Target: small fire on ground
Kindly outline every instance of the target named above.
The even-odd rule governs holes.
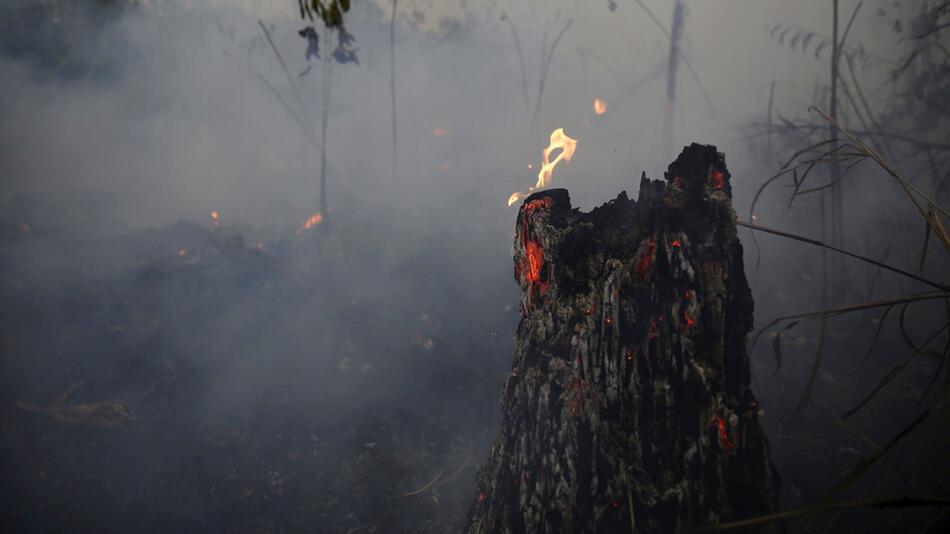
[[[296,232],[297,235],[301,235],[308,230],[316,226],[321,224],[323,222],[323,218],[322,214],[318,212],[310,216]]]

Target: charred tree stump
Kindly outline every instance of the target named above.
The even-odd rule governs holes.
[[[762,424],[763,413],[751,392],[746,337],[752,326],[753,302],[744,271],[731,200],[730,174],[715,146],[688,146],[669,168],[665,182],[641,179],[639,200],[628,200],[626,193],[587,214],[572,208],[566,189],[545,190],[527,198],[518,212],[514,259],[516,279],[522,289],[521,318],[515,341],[513,368],[502,390],[502,423],[486,464],[478,469],[474,499],[467,523],[468,532],[680,532],[696,527],[777,511],[776,481]],[[782,531],[782,526],[773,524],[764,531]]]

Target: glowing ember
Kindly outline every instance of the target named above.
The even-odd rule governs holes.
[[[549,196],[545,196],[540,199],[536,199],[528,203],[525,207],[525,212],[530,213],[538,209],[543,209],[541,208],[550,209],[553,205],[553,199]]]
[[[637,273],[640,280],[642,281],[646,279],[652,268],[655,256],[656,248],[656,241],[654,237],[651,237],[647,243],[646,249],[637,264]]]
[[[607,105],[605,101],[599,98],[594,99],[593,107],[595,114],[599,115],[603,115],[607,109]]]
[[[541,276],[541,268],[544,262],[544,250],[540,245],[533,241],[528,241],[526,248],[527,258],[527,270],[525,273],[526,280],[532,283],[540,281]]]
[[[683,316],[685,323],[685,329],[689,329],[693,327],[695,324],[695,319],[694,319],[689,315],[689,311],[684,309]]]
[[[539,210],[550,209],[554,203],[553,199],[546,195],[541,198],[535,198],[523,206],[520,218],[521,224],[520,241],[525,253],[524,258],[515,265],[515,276],[519,283],[526,283],[530,286],[528,290],[530,295],[537,293],[543,296],[547,292],[548,282],[541,280],[545,260],[544,249],[542,244],[531,237],[528,219],[531,213]],[[522,313],[525,314],[529,310],[522,304]]]
[[[517,192],[512,194],[509,198],[508,205],[510,206],[519,199],[534,191],[548,186],[551,180],[553,174],[553,170],[560,161],[570,161],[574,154],[577,144],[577,140],[569,137],[565,134],[563,128],[558,128],[551,133],[549,144],[542,152],[543,158],[541,170],[538,175],[538,182],[526,192]],[[550,159],[553,152],[559,149],[561,150],[553,160]]]
[[[296,231],[297,235],[299,235],[315,226],[319,225],[323,222],[323,218],[322,214],[318,212],[314,214],[306,220],[301,228]]]
[[[710,173],[710,185],[714,188],[718,190],[722,189],[724,185],[724,176],[722,172],[718,170],[714,169]]]
[[[679,240],[673,240],[671,244],[672,246],[677,248],[681,247],[681,241]]]
[[[436,137],[445,137],[447,134],[447,130],[443,128],[436,128],[432,130],[432,135]]]
[[[710,426],[715,426],[718,432],[719,444],[722,450],[729,454],[734,450],[735,446],[729,436],[727,424],[724,418],[720,416],[715,416],[713,420],[710,422]]]

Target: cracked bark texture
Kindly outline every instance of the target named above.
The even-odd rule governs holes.
[[[518,213],[514,255],[515,277],[522,290],[521,320],[516,336],[512,370],[502,389],[502,423],[486,463],[477,472],[475,493],[466,526],[467,532],[683,532],[699,526],[776,512],[778,480],[772,469],[762,423],[763,414],[749,387],[750,373],[745,341],[753,322],[753,300],[744,272],[731,197],[730,174],[715,147],[692,144],[669,167],[665,182],[641,178],[639,200],[628,200],[626,193],[587,214],[572,208],[566,189],[541,191],[526,198]],[[782,524],[759,527],[760,532],[782,532]]]

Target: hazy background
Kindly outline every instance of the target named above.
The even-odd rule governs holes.
[[[331,230],[296,231],[317,208],[319,155],[257,75],[261,75],[290,101],[289,86],[256,21],[269,27],[316,125],[321,115],[322,65],[303,77],[306,42],[295,33],[304,26],[294,1],[63,2],[15,0],[0,6],[0,204],[2,212],[4,457],[12,481],[4,496],[3,525],[23,531],[171,531],[453,531],[468,507],[474,466],[484,459],[497,422],[497,392],[508,370],[519,295],[510,273],[515,208],[505,205],[510,193],[531,187],[550,130],[561,127],[579,142],[574,160],[556,168],[553,186],[569,188],[575,206],[589,210],[625,190],[635,196],[641,172],[657,179],[685,143],[714,144],[727,155],[737,210],[744,219],[755,190],[793,149],[778,142],[772,155],[743,127],[764,120],[772,81],[776,114],[807,119],[817,85],[828,84],[827,58],[788,49],[769,34],[772,23],[831,34],[829,1],[688,0],[683,51],[705,88],[712,110],[684,64],[678,71],[672,154],[662,144],[668,40],[637,3],[598,1],[400,1],[396,31],[398,166],[392,167],[389,79],[389,3],[355,0],[344,21],[357,40],[359,63],[333,65],[327,144]],[[747,265],[757,304],[757,326],[777,314],[817,308],[817,251],[763,237],[762,267],[747,246]],[[875,91],[905,51],[893,23],[920,12],[920,2],[865,1],[848,38],[876,58],[862,73],[870,100],[883,106],[889,95]],[[782,501],[791,507],[812,501],[861,456],[851,445],[804,451],[829,459],[798,475],[782,469],[803,465],[804,445],[773,440],[776,463],[786,479]],[[900,204],[893,184],[869,170],[849,212],[860,252],[884,249],[866,239],[877,222],[899,236],[893,250],[914,253],[923,228],[893,227],[885,209]],[[774,365],[766,347],[755,353],[760,395],[774,434],[801,390],[816,336],[806,331],[788,350],[783,378],[766,380]],[[118,431],[74,429],[15,402],[47,406],[74,383],[82,383],[68,402],[120,402],[136,420]],[[816,418],[855,402],[881,372],[846,379],[833,365],[826,372]],[[812,231],[815,204],[806,200],[793,216],[778,192],[769,194],[757,214],[761,224]],[[536,131],[530,130],[545,31],[549,41],[568,19],[574,21],[553,54]],[[862,356],[872,317],[843,325],[840,356],[852,364]],[[860,430],[886,442],[917,407],[908,405],[885,417],[874,411]],[[524,54],[530,103],[526,109],[518,57],[505,15],[515,24]],[[646,1],[666,28],[670,23],[673,2]],[[922,440],[939,459],[945,424]],[[882,530],[902,522],[905,515],[873,517]],[[411,497],[441,470],[446,483]],[[915,376],[926,382],[937,360],[928,360]],[[858,2],[841,1],[842,25]],[[593,113],[594,97],[607,101],[606,114]],[[885,281],[875,291],[909,290]],[[801,434],[819,433],[806,418]],[[930,515],[910,516],[924,526]]]

